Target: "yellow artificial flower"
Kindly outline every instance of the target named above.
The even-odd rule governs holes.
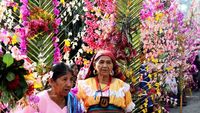
[[[163,31],[162,27],[161,29],[160,27],[159,32],[162,33]]]
[[[83,59],[83,64],[85,65],[87,65],[91,62],[89,60],[85,59]]]
[[[164,15],[161,11],[160,13],[156,13],[155,18],[156,22],[157,21],[161,20]]]
[[[159,84],[159,83],[155,83],[155,85],[158,89],[160,85]]]
[[[65,44],[66,47],[70,47],[71,43],[68,39],[66,39],[64,40]]]
[[[35,79],[33,75],[33,73],[29,73],[29,74],[24,76],[25,80],[35,81]]]
[[[93,50],[91,49],[89,53],[92,54],[93,54]]]
[[[148,76],[151,80],[152,79],[152,75],[150,74],[148,74]]]
[[[12,45],[16,44],[18,42],[16,33],[14,36],[13,34],[12,41]]]
[[[133,70],[130,68],[128,69],[126,69],[125,73],[128,78],[133,74]]]
[[[136,78],[134,77],[132,77],[132,82],[135,83],[136,83]]]
[[[13,11],[16,12],[18,8],[18,5],[13,7]]]
[[[65,3],[65,0],[60,0],[60,3],[63,4]]]
[[[29,81],[33,81],[34,85],[34,88],[41,88],[42,87],[42,83],[37,81],[34,77],[33,73],[29,73],[29,74],[24,76],[25,78],[25,80]]]
[[[148,88],[150,89],[152,86],[150,83],[147,83]]]
[[[149,68],[147,65],[146,67],[147,73],[149,69]]]
[[[151,60],[152,62],[156,64],[158,63],[158,59],[155,59],[152,55]]]
[[[162,113],[161,108],[160,110],[159,108],[158,113]]]
[[[168,71],[169,71],[173,69],[173,67],[171,66],[165,69]]]
[[[145,102],[143,104],[145,108],[147,108],[148,102],[147,103],[145,98]]]
[[[35,89],[40,88],[42,88],[42,83],[37,81],[34,81],[34,87]]]
[[[98,7],[95,11],[95,15],[98,17],[101,16],[101,11]]]
[[[22,14],[20,12],[19,18],[22,19]]]
[[[145,107],[142,111],[143,113],[147,113],[147,109]]]

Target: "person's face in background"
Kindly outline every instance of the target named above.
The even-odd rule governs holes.
[[[73,75],[76,76],[78,75],[79,70],[77,65],[75,65],[72,67],[73,73]]]
[[[69,92],[72,87],[73,83],[73,81],[72,77],[73,77],[71,72],[68,72],[67,74],[60,77],[55,80],[51,79],[50,82],[53,92],[55,92],[56,95],[65,96],[67,96]]]
[[[113,64],[112,59],[108,56],[100,56],[95,62],[94,67],[97,72],[97,74],[99,74],[101,76],[109,76],[113,69]]]

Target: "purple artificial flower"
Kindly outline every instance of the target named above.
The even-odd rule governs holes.
[[[39,97],[35,95],[31,95],[30,97],[29,95],[29,101],[35,104],[39,102],[40,98]]]
[[[26,42],[26,40],[22,40],[21,40],[20,44],[20,48],[22,55],[25,55],[27,51]],[[20,38],[22,39],[22,37]]]
[[[61,18],[56,18],[55,20],[55,24],[59,26],[61,22]]]
[[[59,1],[55,0],[52,0],[54,7],[58,7],[59,5]]]
[[[54,8],[54,13],[57,17],[59,15],[60,11],[56,8]]]
[[[28,16],[30,15],[30,11],[27,9],[27,5],[22,5],[20,8],[20,12],[22,15],[22,20],[26,21]]]
[[[4,55],[3,54],[3,51],[1,47],[0,48],[0,56]]]

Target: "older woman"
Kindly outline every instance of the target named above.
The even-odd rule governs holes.
[[[81,100],[83,101],[86,111],[90,113],[101,113],[101,112],[105,113],[110,113],[115,112],[119,113],[130,112],[134,109],[135,105],[132,101],[131,94],[129,90],[130,88],[129,84],[126,83],[121,80],[124,80],[124,76],[120,73],[119,72],[114,56],[111,52],[112,51],[105,50],[101,50],[94,56],[92,60],[85,80],[79,80],[78,83],[78,90],[77,97]]]
[[[37,112],[42,113],[81,113],[81,107],[77,100],[75,96],[73,96],[70,92],[70,88],[71,90],[73,80],[72,79],[73,75],[72,77],[73,72],[72,71],[66,64],[62,63],[58,63],[52,68],[53,74],[49,82],[50,82],[51,89],[47,90],[45,90],[37,94],[37,95],[39,98],[39,102],[34,106],[29,106],[25,108],[24,113],[33,113]]]

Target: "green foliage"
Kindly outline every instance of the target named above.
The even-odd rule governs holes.
[[[11,72],[9,72],[6,77],[6,78],[9,82],[15,79],[15,74]]]
[[[6,65],[6,67],[8,67],[13,64],[14,60],[11,54],[8,53],[3,56],[3,61]]]
[[[141,26],[140,19],[140,13],[142,2],[142,0],[117,0],[117,28],[125,35],[127,39],[129,44],[131,44],[131,48],[135,50],[136,51],[136,55],[132,58],[129,59],[131,59],[130,62],[119,62],[120,64],[121,69],[122,67],[123,72],[125,72],[130,69],[132,69],[133,73],[131,76],[129,74],[128,78],[128,82],[132,84],[134,84],[135,87],[138,87],[139,82],[140,72],[139,74],[140,67],[143,61],[142,56],[143,58],[142,49],[142,45],[140,33],[140,24]],[[141,112],[140,106],[143,104],[144,101],[145,100],[137,96],[137,94],[133,94],[135,95],[132,95],[135,103],[136,103],[136,109],[132,112],[136,113]],[[126,53],[128,53],[129,50],[126,49]]]

